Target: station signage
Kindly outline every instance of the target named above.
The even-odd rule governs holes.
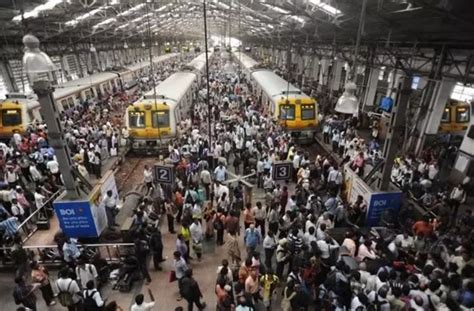
[[[69,237],[76,238],[90,238],[97,237],[98,235],[95,222],[92,213],[89,200],[83,201],[57,201],[53,203],[54,208],[59,221],[60,226],[64,234]]]

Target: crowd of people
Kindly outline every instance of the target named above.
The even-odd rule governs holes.
[[[349,205],[342,197],[343,183],[343,165],[348,162],[357,174],[363,175],[367,164],[375,165],[380,154],[376,130],[368,144],[356,135],[354,119],[344,120],[335,116],[326,118],[322,129],[324,138],[344,160],[339,164],[329,157],[309,154],[267,114],[259,99],[253,96],[252,87],[244,77],[222,70],[229,59],[221,57],[211,61],[211,110],[202,98],[195,103],[190,115],[181,123],[181,136],[169,145],[169,156],[162,162],[174,165],[177,179],[173,188],[154,183],[149,166],[144,169],[144,182],[148,196],[135,209],[133,237],[136,268],[147,282],[151,282],[147,258],[151,256],[155,270],[162,270],[164,244],[160,228],[154,225],[155,214],[166,214],[167,234],[176,235],[169,281],[175,284],[180,300],[186,300],[188,310],[207,308],[199,281],[193,273],[206,255],[206,244],[214,243],[217,250],[226,255],[217,269],[215,286],[216,308],[221,311],[250,311],[259,309],[306,310],[468,310],[474,307],[474,282],[472,274],[474,267],[471,230],[474,218],[468,213],[448,228],[431,219],[414,220],[412,226],[383,231],[364,229],[365,206],[361,198]],[[67,266],[60,272],[58,301],[70,310],[80,310],[86,306],[102,307],[104,303],[98,288],[99,268],[85,259],[74,239],[66,238],[62,248]],[[273,164],[280,160],[292,161],[293,180],[278,182],[272,179]],[[53,303],[47,283],[47,271],[35,262],[31,265],[46,303]],[[35,290],[34,285],[28,285],[21,276],[17,278],[19,300],[26,308]],[[137,296],[131,310],[151,310],[155,304],[150,291],[150,302],[141,294]],[[463,203],[462,186],[447,199]],[[251,191],[263,191],[264,200],[251,200]],[[233,181],[235,175],[247,175],[246,179]],[[400,212],[407,218],[412,217],[405,209]],[[423,172],[430,176],[429,162]],[[106,310],[118,310],[118,305],[114,304]]]

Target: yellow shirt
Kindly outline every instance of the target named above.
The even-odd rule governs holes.
[[[180,232],[183,237],[184,241],[190,241],[190,232],[189,228],[181,227],[181,228]]]
[[[268,298],[271,297],[273,285],[278,283],[279,282],[279,278],[275,275],[271,274],[273,275],[264,274],[266,275],[261,276],[260,279],[261,284],[263,288],[263,296],[264,298]]]

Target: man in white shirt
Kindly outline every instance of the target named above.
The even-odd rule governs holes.
[[[45,196],[41,194],[41,192],[40,187],[37,187],[34,193],[35,205],[37,209],[43,206],[45,198]]]
[[[221,164],[219,164],[219,165],[214,171],[214,177],[216,181],[220,182],[224,182],[226,179],[227,175],[227,171],[225,167]]]
[[[135,297],[135,304],[132,305],[131,310],[132,311],[148,311],[152,310],[155,305],[155,299],[150,289],[148,291],[150,298],[151,302],[144,302],[144,295],[140,294]]]
[[[209,171],[206,166],[206,168],[203,168],[200,174],[200,179],[205,189],[206,193],[206,198],[208,198],[209,200],[210,190],[210,186],[212,182],[212,180],[211,175]]]
[[[104,205],[106,212],[108,227],[113,230],[113,226],[118,226],[115,221],[115,217],[117,212],[117,200],[113,195],[113,194],[112,190],[108,190],[102,201]]]
[[[407,232],[402,233],[404,234],[400,234],[396,236],[395,241],[396,245],[399,245],[402,249],[406,251],[414,248],[414,240],[412,236],[409,236]]]
[[[78,286],[77,282],[69,277],[70,272],[68,267],[66,267],[61,270],[59,274],[60,278],[56,282],[56,287],[58,288],[59,296],[61,292],[69,292],[72,296],[72,298],[74,305],[70,307],[70,310],[74,310],[79,309],[82,305],[82,300],[79,286]]]
[[[260,228],[261,234],[263,236],[265,236],[265,227],[266,211],[265,207],[263,207],[261,202],[257,201],[259,202],[256,202],[256,207],[253,208],[253,212],[257,228]]]
[[[96,280],[98,276],[97,270],[93,264],[90,264],[86,263],[84,259],[80,258],[77,263],[77,267],[76,267],[75,271],[77,278],[77,280],[80,284],[83,289],[87,289],[87,284],[89,281],[93,281],[95,286],[96,284]]]

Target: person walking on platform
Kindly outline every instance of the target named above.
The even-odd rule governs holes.
[[[13,293],[14,300],[17,305],[21,304],[29,310],[37,311],[36,304],[36,297],[34,291],[40,286],[39,284],[31,285],[27,285],[23,278],[18,275],[15,279],[16,286],[15,287]]]
[[[31,275],[33,281],[39,284],[41,292],[47,306],[51,306],[57,304],[54,300],[54,295],[49,278],[49,273],[47,269],[42,265],[35,261],[33,261],[30,266],[32,270]]]
[[[159,229],[159,228],[154,227],[151,234],[149,243],[155,270],[162,270],[162,267],[160,266],[161,262],[166,261],[163,257],[163,245],[161,233]]]
[[[151,277],[148,271],[148,256],[150,249],[149,245],[148,245],[147,241],[137,238],[134,243],[135,245],[135,254],[137,258],[139,268],[141,272],[143,277],[146,279],[147,283],[148,283],[152,282]]]

